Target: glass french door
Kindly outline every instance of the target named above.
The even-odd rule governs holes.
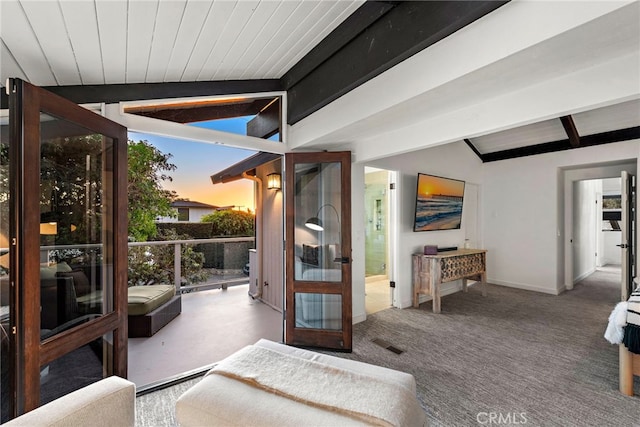
[[[352,351],[352,290],[351,267],[351,172],[351,152],[323,152],[318,153],[290,153],[285,155],[286,173],[286,230],[285,343],[292,345],[329,348],[345,351]]]
[[[0,181],[3,185],[0,200],[2,227],[0,231],[2,286],[3,330],[7,338],[7,347],[2,346],[2,421],[31,410],[47,402],[109,375],[127,376],[127,132],[126,128],[56,95],[18,79],[9,79],[9,136],[2,139]],[[5,374],[5,361],[9,368]]]
[[[634,263],[635,245],[635,189],[634,176],[623,170],[621,177],[621,200],[622,210],[621,243],[617,246],[621,247],[622,257],[622,262],[621,269],[622,273],[621,284],[621,300],[626,301],[634,289],[635,267]]]

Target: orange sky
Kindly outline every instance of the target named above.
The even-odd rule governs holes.
[[[196,201],[217,206],[226,206],[233,205],[239,207],[243,210],[249,209],[253,212],[255,210],[253,190],[254,184],[252,181],[244,179],[228,183],[212,185],[210,181],[204,180],[197,180],[184,179],[174,176],[173,182],[162,185],[167,189],[176,191],[180,198],[186,198],[192,201]]]
[[[425,175],[419,175],[418,192],[420,195],[439,194],[462,197],[464,190],[464,181],[459,181]]]
[[[129,132],[129,138],[135,141],[146,140],[159,149],[162,153],[171,155],[169,162],[177,166],[176,170],[167,173],[172,177],[172,181],[163,181],[162,185],[165,189],[175,191],[179,198],[205,203],[217,206],[237,206],[243,210],[250,209],[254,213],[254,182],[244,179],[223,184],[212,185],[210,176],[252,155],[255,152],[211,144],[174,139],[151,135]]]

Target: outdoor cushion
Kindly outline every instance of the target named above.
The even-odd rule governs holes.
[[[156,309],[171,299],[175,294],[175,287],[172,285],[152,285],[148,286],[134,286],[128,288],[128,315],[144,315]]]

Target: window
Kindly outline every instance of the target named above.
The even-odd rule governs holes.
[[[189,221],[189,208],[178,208],[178,221]]]

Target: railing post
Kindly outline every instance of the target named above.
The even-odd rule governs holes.
[[[174,246],[174,282],[176,290],[176,295],[179,295],[181,292],[181,244],[177,242]]]

